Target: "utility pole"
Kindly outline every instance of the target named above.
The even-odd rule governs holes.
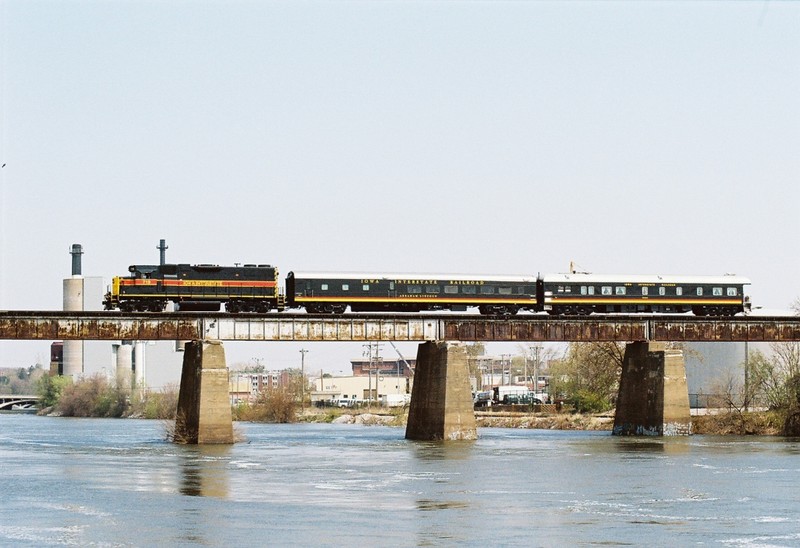
[[[368,363],[367,367],[368,375],[368,388],[367,395],[368,411],[371,411],[371,401],[372,379],[372,343],[367,344],[363,345],[366,350],[361,354],[368,357]]]
[[[304,363],[305,354],[310,351],[306,349],[300,349],[299,351],[301,354],[301,408],[304,412],[305,398],[305,386]]]
[[[538,397],[538,388],[539,390],[538,381],[538,373],[540,366],[540,359],[541,345],[537,345],[530,347],[533,354],[534,360],[534,365],[533,363],[534,370],[533,374],[534,378],[534,397]]]
[[[528,370],[528,360],[529,358],[527,354],[525,354],[524,359],[524,384],[527,390],[528,388],[529,390],[530,383],[529,385]]]
[[[749,381],[749,352],[748,341],[745,341],[744,344],[745,355],[744,360],[744,409],[746,413],[749,409],[750,404]]]
[[[372,395],[372,377],[373,369],[375,372],[375,392],[376,400],[378,393],[379,373],[378,369],[381,361],[380,354],[380,344],[377,342],[363,345],[366,349],[363,354],[364,356],[368,356],[368,393],[368,410],[371,411]],[[373,344],[374,346],[374,353],[373,350]]]

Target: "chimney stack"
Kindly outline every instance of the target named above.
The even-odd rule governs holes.
[[[82,276],[82,271],[81,256],[83,253],[81,244],[73,244],[70,253],[72,256],[72,276]]]

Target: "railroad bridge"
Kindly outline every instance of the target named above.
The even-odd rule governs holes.
[[[110,312],[0,311],[0,339],[41,340],[187,340],[179,399],[178,418],[194,443],[232,443],[233,439],[223,341],[415,341],[420,343],[406,437],[410,439],[474,439],[476,434],[466,356],[461,342],[572,342],[615,341],[627,343],[614,428],[614,434],[663,435],[691,433],[685,370],[682,353],[665,348],[664,342],[779,342],[800,341],[800,317],[737,316],[729,318],[647,315],[600,315],[584,317],[552,317],[541,314],[490,317],[459,314],[347,314],[336,316],[285,313],[265,315],[197,314],[192,313],[134,314]]]

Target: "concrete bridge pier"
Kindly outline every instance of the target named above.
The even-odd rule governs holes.
[[[642,342],[633,342],[626,346],[619,389],[613,433],[615,435],[660,436],[691,435],[691,420],[685,366],[682,350],[667,350],[664,343]]]
[[[176,421],[174,442],[190,444],[230,444],[234,442],[229,390],[228,375],[222,343],[218,341],[190,341],[185,347]]]
[[[419,346],[407,426],[405,438],[411,440],[429,441],[442,440],[477,440],[477,430],[469,379],[468,362],[464,345],[455,343],[439,342],[426,342]]]

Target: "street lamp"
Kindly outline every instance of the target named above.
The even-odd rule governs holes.
[[[309,351],[306,349],[300,349],[299,351],[301,354],[301,408],[304,412],[305,396],[305,385],[304,366],[304,362],[305,354]]]

